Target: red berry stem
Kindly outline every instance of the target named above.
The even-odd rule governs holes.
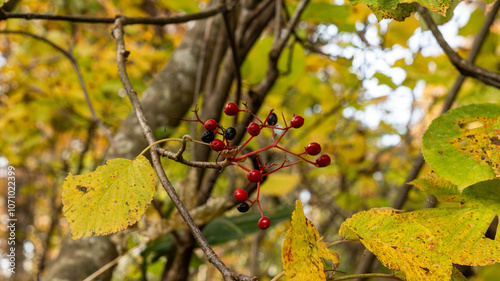
[[[243,103],[243,105],[244,105],[246,109],[245,112],[249,113],[257,120],[261,123],[263,123],[262,120],[251,111],[250,110],[247,105],[247,103]]]
[[[206,123],[204,122],[200,119],[200,118],[198,114],[198,109],[199,111],[198,107],[195,107],[195,109],[191,111],[194,112],[197,119],[198,120],[186,120],[189,121],[195,122],[197,121],[201,123],[202,124]]]
[[[249,139],[248,139],[243,143],[241,147],[243,148],[244,147],[254,138],[254,136],[250,136]]]
[[[283,112],[281,112],[284,123],[286,128],[288,127],[286,120],[286,119]]]
[[[257,185],[257,193],[255,202],[257,202],[261,216],[263,216],[263,212],[261,206],[259,198],[260,194],[260,182],[258,182]]]
[[[266,125],[268,120],[272,113],[273,113],[274,109],[271,109],[263,123],[267,128],[267,126]]]
[[[248,168],[242,165],[237,162],[233,161],[230,161],[230,164],[235,165],[241,168],[247,172],[248,172],[252,171]]]
[[[316,163],[305,158],[301,156],[304,153],[297,154],[286,149],[279,146],[277,146],[275,147],[287,153],[294,155],[307,162],[311,164],[316,165]]]
[[[283,168],[289,167],[297,164],[300,163],[300,160],[290,164],[285,165],[283,164],[287,161],[285,160],[279,167],[269,172],[262,175],[263,177],[273,173]]]

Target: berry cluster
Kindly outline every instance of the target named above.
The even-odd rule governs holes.
[[[280,141],[290,129],[298,129],[302,127],[304,123],[304,117],[295,114],[288,125],[283,115],[284,127],[277,126],[278,120],[278,116],[271,110],[264,121],[260,119],[248,109],[245,104],[245,109],[241,109],[234,103],[227,103],[224,109],[224,113],[229,116],[235,116],[240,112],[245,112],[253,115],[256,121],[250,122],[246,128],[250,137],[240,146],[231,147],[229,141],[233,140],[237,134],[236,128],[230,127],[225,128],[219,125],[215,120],[211,119],[204,122],[198,117],[197,110],[194,111],[198,120],[189,120],[199,122],[203,124],[206,130],[201,136],[201,140],[205,143],[210,144],[211,149],[217,152],[224,157],[229,164],[238,166],[247,172],[247,180],[257,184],[257,195],[255,200],[250,200],[246,191],[242,189],[237,189],[234,194],[236,199],[241,202],[236,208],[241,212],[247,212],[256,202],[258,206],[261,214],[261,218],[258,223],[259,228],[263,230],[270,226],[270,219],[263,214],[259,199],[260,189],[260,185],[264,177],[281,169],[287,167],[297,164],[301,161],[305,161],[318,167],[326,167],[331,163],[331,159],[327,154],[320,155],[314,162],[303,157],[309,155],[314,156],[320,154],[321,150],[320,144],[313,142],[307,145],[302,153],[294,153],[278,145]],[[260,134],[263,129],[282,130],[278,137],[274,134],[272,135],[273,143],[267,146],[243,155],[238,155],[242,148],[246,146],[252,139]],[[275,164],[267,164],[261,165],[257,155],[261,152],[272,148],[276,148],[283,151],[288,154],[293,155],[300,159],[292,163],[287,163],[286,154],[281,165]],[[258,169],[252,170],[239,163],[251,156],[257,156]],[[218,140],[217,135],[223,136]]]

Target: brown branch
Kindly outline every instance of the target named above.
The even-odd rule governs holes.
[[[274,44],[271,52],[270,55],[271,60],[275,60],[277,61],[279,57],[282,52],[284,47],[298,22],[302,13],[309,2],[309,0],[302,0],[298,5],[291,18],[287,25],[287,26],[279,40]]]
[[[426,24],[433,34],[439,44],[454,66],[458,69],[462,75],[474,77],[479,80],[488,85],[500,88],[500,73],[494,72],[481,67],[479,67],[464,59],[459,56],[448,44],[444,39],[441,33],[432,19],[428,10],[421,6],[418,6],[418,11],[426,23]]]
[[[216,6],[202,11],[198,13],[169,17],[130,17],[117,15],[116,17],[94,17],[77,15],[79,16],[56,15],[48,14],[26,13],[5,13],[4,17],[0,17],[0,20],[14,18],[30,20],[40,19],[41,20],[60,21],[95,24],[113,24],[118,17],[123,20],[122,26],[140,24],[151,25],[163,25],[184,23],[189,21],[203,19],[214,16],[226,10],[225,5],[218,5]]]
[[[84,94],[85,99],[90,112],[92,117],[92,121],[96,123],[101,129],[104,133],[110,144],[113,150],[114,150],[118,153],[116,145],[109,131],[97,115],[97,114],[90,99],[90,96],[87,89],[78,63],[75,58],[70,52],[66,50],[44,37],[33,34],[28,32],[22,31],[5,30],[1,30],[0,33],[5,34],[14,34],[26,36],[39,40],[49,45],[55,49],[63,54],[71,63],[77,75],[80,86]]]
[[[201,49],[198,61],[196,76],[194,93],[193,102],[193,108],[198,108],[199,98],[202,86],[203,76],[205,68],[205,63],[209,46],[210,33],[211,31],[214,18],[209,18],[206,23],[205,29],[203,37],[203,46]],[[191,135],[196,136],[198,132],[197,129],[197,122],[193,122],[191,126]],[[193,153],[195,152],[195,148],[193,146]]]
[[[173,160],[179,163],[189,166],[199,168],[208,168],[221,170],[225,168],[228,164],[227,162],[213,162],[195,161],[187,160],[177,153],[161,148],[156,148],[155,150],[161,155]]]
[[[229,17],[229,13],[224,11],[223,16],[223,20],[228,39],[234,65],[235,76],[237,84],[236,93],[236,104],[239,104],[239,101],[241,97],[242,81],[240,67],[240,63],[238,57],[238,49],[236,43],[234,34],[230,26]]]
[[[256,278],[237,274],[231,271],[220,259],[213,250],[203,235],[179,197],[165,173],[160,161],[160,157],[157,151],[157,146],[153,146],[151,152],[152,162],[161,183],[164,188],[194,236],[200,247],[203,251],[208,261],[212,263],[220,272],[226,281],[237,279],[237,280],[248,281],[256,280]],[[121,18],[117,18],[113,30],[113,34],[115,38],[117,46],[117,63],[120,78],[125,89],[132,104],[142,130],[145,137],[150,144],[155,142],[154,134],[145,117],[144,112],[135,91],[134,91],[127,74],[125,63],[129,53],[125,48],[125,44],[123,34],[123,24]]]
[[[282,5],[282,1],[280,0],[275,0],[275,4],[274,29],[274,35],[272,47],[273,49],[277,48],[278,41],[281,36],[281,21]]]

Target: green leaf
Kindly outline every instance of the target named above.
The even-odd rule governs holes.
[[[133,160],[125,159],[116,159],[108,160],[105,165],[98,167],[96,171],[75,176],[70,173],[65,180],[62,193],[63,201],[63,211],[70,225],[73,239],[97,235],[103,235],[113,233],[123,229],[137,222],[143,214],[153,197],[155,189],[155,176],[148,159],[142,155]]]
[[[476,104],[456,108],[437,118],[433,121],[424,135],[422,149],[424,157],[429,166],[439,175],[457,185],[460,191],[473,184],[478,182],[492,179],[500,175],[500,155],[496,152],[500,147],[500,141],[498,137],[500,106],[493,104]]]
[[[393,0],[389,1],[385,0],[350,0],[350,3],[354,5],[358,3],[364,3],[372,10],[379,20],[383,18],[389,18],[394,19],[398,21],[402,21],[409,16],[414,12],[416,8],[416,4],[423,6],[443,16],[446,16],[446,12],[450,7],[453,1],[454,0],[441,0],[437,1],[433,0]]]
[[[355,234],[360,241],[388,268],[402,271],[408,280],[450,280],[452,273],[452,264],[471,265],[486,265],[495,263],[500,261],[500,242],[486,238],[484,234],[495,215],[494,211],[481,207],[471,207],[467,208],[449,208],[427,209],[405,213],[400,213],[396,210],[388,209],[374,209],[356,214],[343,223],[339,232],[341,236],[353,240],[349,235]]]

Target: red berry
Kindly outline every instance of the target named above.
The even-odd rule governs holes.
[[[269,218],[265,216],[263,217],[259,220],[258,225],[261,230],[263,230],[267,229],[270,225],[270,223],[271,223]]]
[[[224,113],[229,116],[234,116],[238,114],[240,110],[239,109],[238,105],[234,103],[227,103],[224,109]]]
[[[221,140],[217,139],[216,139],[212,141],[210,145],[213,150],[217,152],[223,150],[225,148],[224,144]]]
[[[316,166],[321,167],[325,167],[331,164],[331,159],[329,155],[324,154],[320,156],[316,159]]]
[[[291,121],[291,125],[292,127],[297,129],[298,128],[302,127],[304,123],[304,118],[302,116],[298,115],[297,115],[293,117]]]
[[[262,173],[258,170],[251,170],[247,175],[247,179],[251,182],[256,183],[261,181],[262,179]]]
[[[207,120],[204,124],[205,129],[209,131],[215,131],[218,127],[218,125],[216,121],[212,119],[208,119],[210,120]]]
[[[235,198],[240,201],[243,202],[247,200],[248,199],[248,195],[246,191],[242,189],[237,189],[234,194]]]
[[[258,136],[261,130],[260,125],[254,122],[251,122],[247,128],[248,133],[252,136]]]
[[[306,146],[305,151],[310,155],[314,155],[312,156],[319,154],[321,152],[321,148],[320,144],[316,143],[317,142],[312,142]]]

